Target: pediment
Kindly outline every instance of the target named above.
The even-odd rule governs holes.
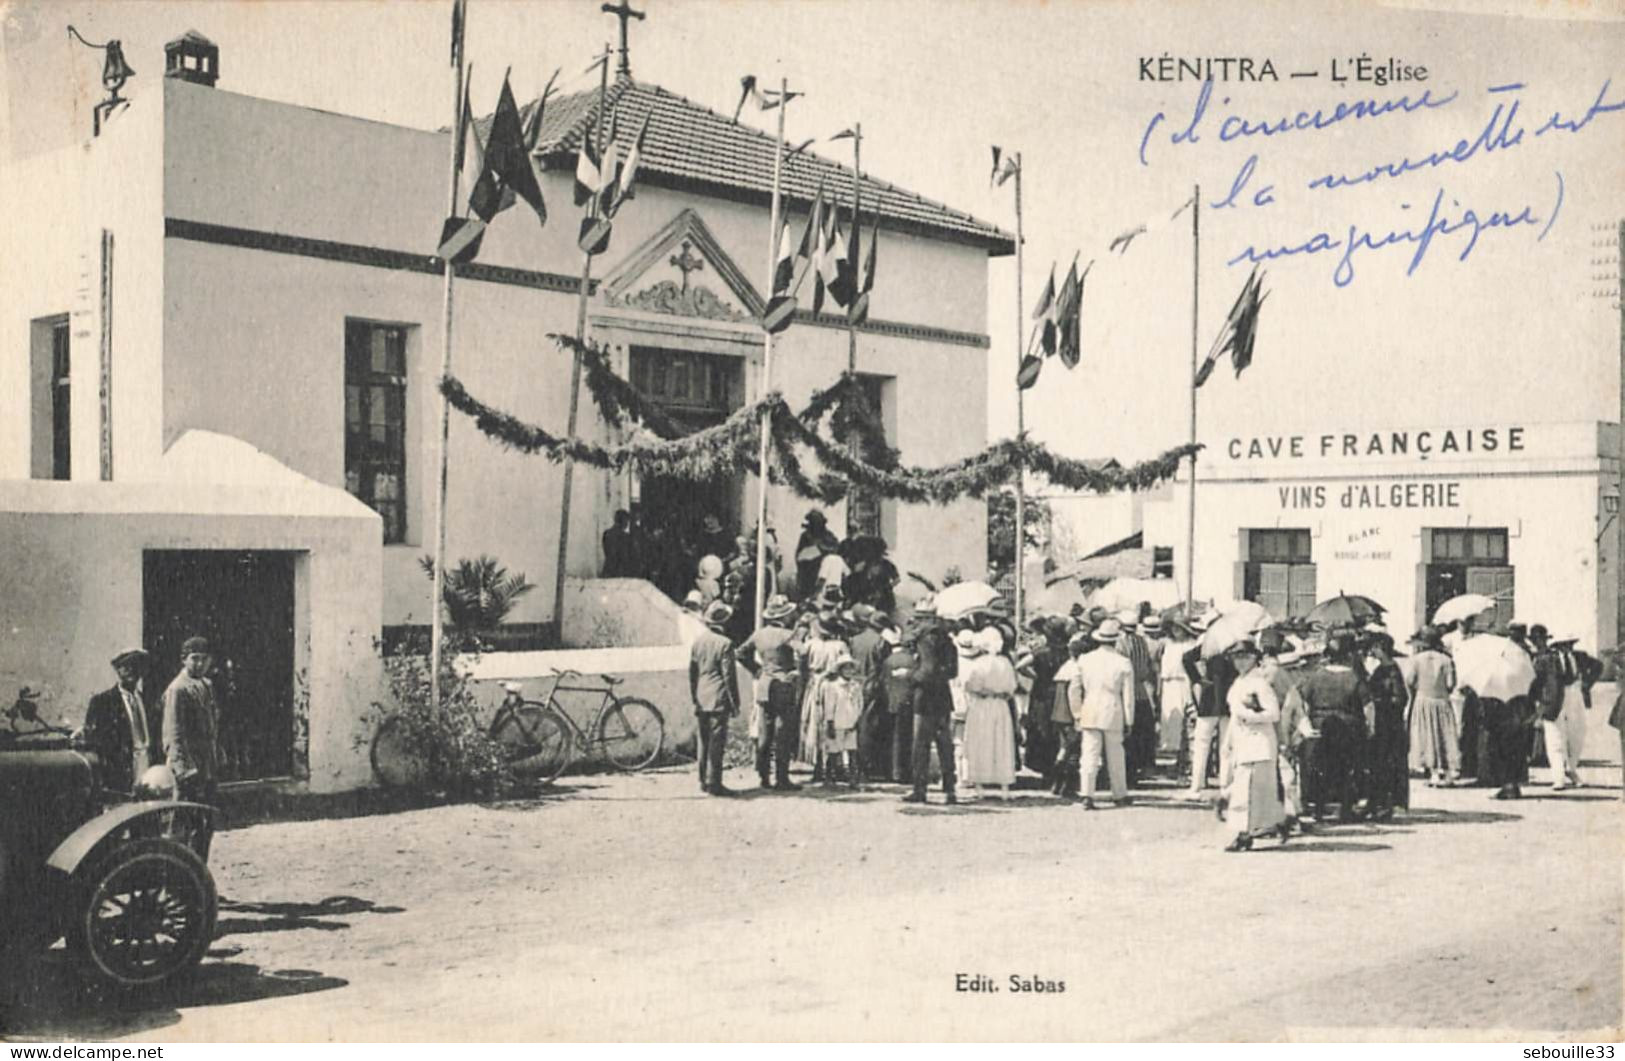
[[[607,306],[685,317],[751,323],[760,317],[764,302],[694,209],[685,208],[645,243],[629,255],[605,277],[599,291]]]

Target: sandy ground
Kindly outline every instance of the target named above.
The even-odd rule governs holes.
[[[1033,793],[1009,803],[906,807],[895,785],[854,793],[703,798],[688,770],[583,778],[545,799],[494,806],[456,806],[345,820],[261,825],[221,833],[212,862],[226,901],[216,947],[192,983],[165,998],[111,1012],[77,995],[61,963],[44,961],[11,1035],[176,1041],[314,1039],[1254,1039],[1449,1038],[1618,1039],[1622,1018],[1622,842],[1625,814],[1614,731],[1594,726],[1583,789],[1550,794],[1542,771],[1523,802],[1492,802],[1485,791],[1413,788],[1413,813],[1388,825],[1349,825],[1232,856],[1211,813],[1159,787],[1134,807],[1086,812]],[[992,977],[998,993],[956,991],[957,975]],[[1064,991],[1014,992],[1010,977],[1064,984]]]

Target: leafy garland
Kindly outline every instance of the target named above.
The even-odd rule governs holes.
[[[689,434],[612,370],[600,349],[565,335],[553,335],[560,347],[581,357],[588,386],[606,422],[618,428],[639,427],[631,439],[614,447],[559,437],[482,402],[453,377],[443,378],[441,388],[450,405],[474,420],[477,428],[501,445],[526,453],[544,454],[556,462],[573,460],[601,469],[700,480],[757,469],[760,418],[769,418],[769,478],[807,499],[828,505],[842,499],[852,483],[885,497],[912,503],[946,503],[965,496],[980,497],[1018,478],[1023,468],[1031,469],[1066,490],[1102,492],[1143,489],[1174,476],[1181,461],[1201,448],[1184,444],[1126,469],[1115,461],[1089,462],[1059,456],[1027,436],[999,441],[975,454],[939,467],[901,466],[855,376],[845,372],[833,385],[813,394],[801,413],[793,413],[777,391],[735,411],[721,424]],[[806,452],[827,470],[815,478],[802,459]],[[827,439],[818,429],[827,416],[841,441]],[[843,440],[857,439],[857,453]]]

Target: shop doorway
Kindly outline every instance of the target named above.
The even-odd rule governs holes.
[[[181,668],[181,645],[188,636],[199,635],[209,639],[214,663],[212,678],[219,715],[222,782],[292,777],[294,770],[294,577],[296,552],[278,551],[190,550],[147,550],[144,555],[143,590],[143,625],[145,645],[152,654],[158,694]]]
[[[1494,599],[1497,604],[1486,620],[1501,630],[1513,619],[1515,580],[1514,568],[1509,564],[1508,536],[1505,528],[1436,528],[1424,531],[1424,614],[1419,621],[1429,619],[1442,603],[1463,593],[1477,593]]]
[[[1247,529],[1242,536],[1244,555],[1238,566],[1238,597],[1263,605],[1276,621],[1307,616],[1316,603],[1317,583],[1310,530],[1301,528]]]

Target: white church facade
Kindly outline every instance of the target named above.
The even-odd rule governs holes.
[[[367,782],[356,721],[377,695],[377,643],[387,629],[428,625],[429,585],[419,561],[434,548],[442,280],[433,245],[445,212],[447,136],[236,94],[214,86],[212,76],[152,80],[95,135],[66,150],[6,163],[0,181],[31,208],[9,211],[0,252],[32,266],[0,307],[0,522],[8,583],[0,683],[46,690],[70,719],[109,678],[106,659],[135,642],[165,655],[186,626],[208,627],[266,691],[261,729],[279,746],[241,776],[294,776],[324,790]],[[652,114],[636,198],[619,211],[610,248],[595,260],[588,330],[618,371],[679,420],[703,427],[763,394],[762,275],[767,264],[772,138],[655,86],[621,78],[607,96],[625,130]],[[869,320],[857,333],[856,368],[878,400],[888,440],[909,463],[946,463],[987,445],[987,260],[1014,252],[1013,240],[992,224],[865,177],[863,209],[878,213],[882,240]],[[550,100],[540,145],[550,222],[544,227],[522,205],[499,216],[456,284],[452,373],[484,401],[562,435],[567,416],[570,360],[547,336],[574,331],[581,264],[570,180],[580,133],[596,120],[597,94]],[[558,634],[553,595],[563,475],[559,464],[503,450],[458,413],[451,414],[447,557],[493,556],[540,588],[520,600],[509,621],[545,640]],[[565,573],[579,580],[598,575],[600,538],[618,508],[700,500],[733,533],[755,524],[755,478],[682,486],[577,468]],[[978,499],[941,507],[877,504],[827,509],[832,527],[882,534],[900,570],[981,572],[985,564],[985,509]],[[795,408],[847,368],[845,317],[805,315],[776,341],[772,384]],[[847,190],[852,172],[805,153],[785,168],[790,223],[798,232],[818,183]],[[767,518],[788,551],[810,504],[774,488]],[[611,443],[583,387],[579,433]],[[81,512],[97,533],[67,533]]]

